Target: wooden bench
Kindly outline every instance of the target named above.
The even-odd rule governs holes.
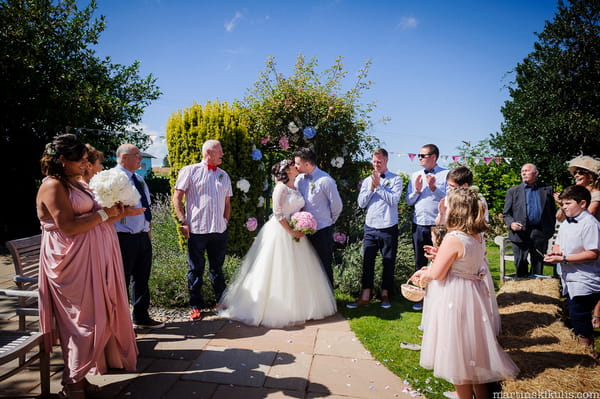
[[[494,239],[494,243],[499,246],[500,250],[499,255],[499,267],[500,281],[502,282],[507,279],[505,273],[506,260],[514,263],[513,245],[507,236],[496,236]],[[555,226],[555,231],[552,237],[548,241],[548,250],[550,250],[554,244],[557,235],[560,222],[557,222]],[[556,273],[556,265],[552,264],[546,264],[554,267],[554,273]]]
[[[41,240],[41,235],[34,236],[12,240],[6,242],[6,246],[9,250],[12,257],[15,270],[15,275],[13,279],[17,287],[18,291],[34,293],[36,295],[19,295],[16,311],[19,318],[19,330],[26,331],[26,316],[39,316],[37,301],[39,264],[39,259]]]

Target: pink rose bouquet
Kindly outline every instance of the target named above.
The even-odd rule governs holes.
[[[308,212],[295,212],[291,217],[290,223],[293,229],[297,231],[301,232],[307,235],[315,233],[317,228],[317,223],[312,214]],[[296,237],[294,240],[299,241]]]

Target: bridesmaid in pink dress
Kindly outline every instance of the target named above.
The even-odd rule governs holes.
[[[103,374],[110,368],[119,368],[131,371],[136,370],[137,349],[129,309],[118,239],[112,223],[123,217],[142,213],[144,208],[132,209],[118,205],[103,209],[94,199],[93,195],[79,179],[86,167],[88,155],[85,145],[72,134],[64,134],[57,137],[47,145],[41,161],[42,171],[46,176],[39,189],[36,200],[37,212],[42,228],[42,241],[40,257],[39,288],[40,325],[42,332],[46,333],[46,347],[50,348],[59,336],[65,365],[62,380],[64,387],[60,393],[60,397],[85,398],[86,393],[99,389],[86,381],[86,374]],[[56,322],[57,331],[53,330],[53,317]]]
[[[474,396],[478,399],[491,397],[487,389],[487,383],[515,378],[520,371],[496,339],[500,329],[500,321],[493,284],[487,264],[485,244],[482,233],[489,228],[485,220],[486,208],[476,192],[465,186],[448,192],[446,199],[447,215],[446,225],[448,230],[430,267],[425,267],[415,273],[410,279],[423,286],[428,284],[424,305],[422,322],[424,329],[420,360],[420,366],[433,370],[434,376],[444,379],[454,384],[459,399],[470,399]]]

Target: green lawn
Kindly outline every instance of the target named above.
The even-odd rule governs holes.
[[[351,327],[361,342],[377,360],[384,364],[394,373],[411,384],[413,388],[418,389],[425,397],[444,399],[443,392],[453,390],[452,384],[440,379],[435,378],[430,370],[425,370],[419,366],[419,358],[420,352],[400,348],[400,342],[416,343],[420,345],[422,332],[418,329],[421,318],[421,312],[412,311],[412,303],[403,298],[399,292],[392,299],[392,309],[381,309],[378,301],[372,303],[368,306],[355,309],[347,309],[345,304],[354,299],[338,295],[338,306],[340,311],[349,321]],[[499,248],[493,243],[488,246],[488,258],[491,272],[497,290],[499,285]],[[506,273],[510,274],[515,272],[513,263],[508,261]],[[552,272],[552,267],[546,267],[544,271],[549,276]]]

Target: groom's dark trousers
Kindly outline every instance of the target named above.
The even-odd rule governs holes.
[[[333,247],[334,243],[333,238],[333,226],[329,226],[319,230],[314,234],[307,236],[314,248],[321,261],[324,270],[329,280],[331,286],[333,289],[333,271],[332,267],[333,255]]]

